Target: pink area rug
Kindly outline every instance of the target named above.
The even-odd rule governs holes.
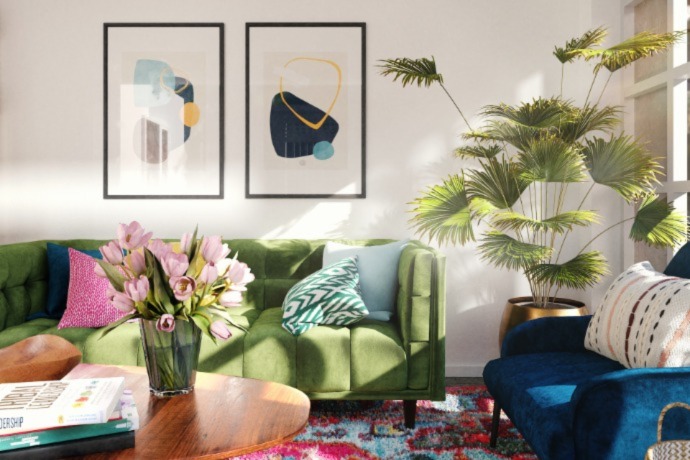
[[[455,386],[446,388],[446,402],[418,401],[416,429],[412,430],[404,428],[402,401],[387,401],[370,403],[354,401],[312,401],[312,408],[307,428],[292,441],[267,450],[240,457],[247,460],[280,460],[321,459],[325,460],[358,459],[397,459],[431,460],[442,459],[478,460],[532,460],[537,458],[507,418],[503,417],[500,424],[498,445],[495,449],[489,448],[489,435],[494,401],[483,386]]]

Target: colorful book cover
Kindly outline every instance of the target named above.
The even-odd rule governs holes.
[[[54,427],[107,422],[119,401],[124,389],[124,377],[100,378],[0,384],[0,435],[8,434],[12,432],[42,429]]]
[[[0,436],[0,452],[63,442],[131,431],[139,429],[139,418],[137,408],[131,395],[123,394],[119,406],[108,421],[104,423],[77,425],[18,433]]]

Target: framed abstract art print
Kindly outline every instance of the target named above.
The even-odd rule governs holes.
[[[224,60],[224,25],[219,23],[104,23],[104,199],[167,198],[223,198],[224,124],[223,100]]]
[[[246,198],[362,198],[366,196],[365,173],[365,96],[366,25],[362,23],[247,23],[246,29]]]

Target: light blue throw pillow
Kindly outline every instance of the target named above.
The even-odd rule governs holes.
[[[347,257],[357,257],[357,261],[363,300],[370,314],[366,318],[383,321],[389,321],[396,310],[395,300],[398,287],[398,281],[397,277],[399,260],[402,250],[407,244],[409,240],[404,240],[383,245],[371,246],[351,246],[334,242],[327,242],[324,250],[323,261],[323,266],[328,266]]]

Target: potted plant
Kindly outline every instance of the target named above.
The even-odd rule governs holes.
[[[448,176],[442,183],[429,188],[415,201],[411,222],[419,234],[440,243],[463,244],[479,239],[478,251],[481,257],[496,267],[522,271],[529,284],[532,296],[510,299],[505,310],[498,343],[508,330],[524,320],[542,316],[588,314],[584,304],[558,298],[560,288],[582,289],[596,284],[607,271],[607,263],[602,253],[590,245],[605,232],[627,221],[632,221],[629,238],[655,246],[672,246],[686,239],[685,219],[654,191],[661,165],[639,141],[616,130],[620,122],[620,108],[599,104],[608,80],[595,102],[591,90],[602,72],[612,74],[638,60],[665,50],[679,39],[683,33],[658,34],[643,32],[610,48],[599,47],[606,36],[606,29],[596,28],[554,50],[554,54],[564,67],[578,59],[594,62],[593,77],[585,103],[578,105],[560,95],[512,105],[502,104],[485,106],[481,113],[484,119],[481,127],[474,130],[445,87],[434,58],[381,60],[382,75],[392,75],[404,85],[431,86],[437,84],[444,90],[468,127],[463,137],[466,142],[454,152],[458,157],[471,161],[470,166]],[[635,208],[634,216],[615,223],[600,231],[573,256],[565,257],[564,251],[575,228],[601,224],[598,210],[585,208],[593,187],[609,187]],[[586,183],[585,195],[573,197],[581,188],[572,184]]]

